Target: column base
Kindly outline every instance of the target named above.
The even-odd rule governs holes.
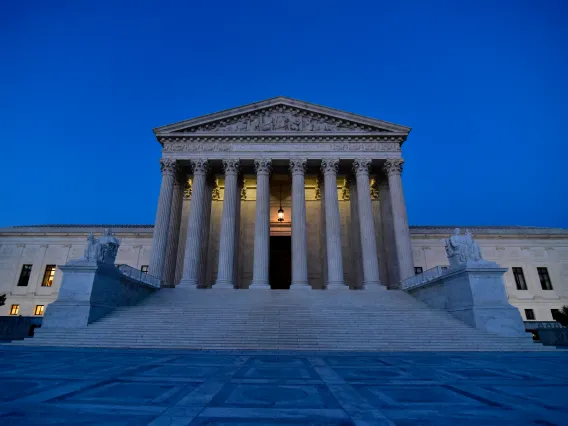
[[[249,289],[257,289],[270,290],[271,288],[269,282],[256,282],[254,281],[250,284]]]
[[[349,290],[349,287],[342,281],[335,281],[331,282],[331,281],[327,283],[326,288],[326,289],[331,290]]]
[[[213,285],[213,289],[234,289],[234,283],[230,280],[217,280],[214,286]]]
[[[365,280],[362,284],[364,288],[369,289],[375,287],[380,288],[378,287],[382,287],[382,283],[381,285],[380,281],[371,281],[365,282]]]
[[[292,282],[290,286],[290,289],[299,290],[311,290],[312,288],[307,281],[301,281],[297,282]]]
[[[188,288],[197,288],[197,280],[184,280],[182,279],[178,285],[177,286],[177,287]]]

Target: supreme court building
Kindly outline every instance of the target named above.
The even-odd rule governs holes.
[[[148,274],[163,278],[166,285],[226,288],[358,289],[380,285],[397,286],[401,280],[414,275],[411,243],[401,179],[403,163],[401,148],[411,128],[286,98],[280,97],[154,129],[163,150],[161,161],[162,179]],[[182,218],[183,198],[188,191],[191,198],[187,216]]]
[[[16,226],[0,229],[0,294],[7,293],[7,304],[0,308],[0,315],[41,315],[45,307],[57,298],[61,277],[59,266],[82,256],[89,231],[99,235],[109,226],[121,241],[116,261],[161,278],[164,287],[195,287],[209,289],[289,289],[293,291],[316,289],[372,289],[381,286],[396,290],[405,279],[435,267],[448,265],[442,240],[455,231],[451,226],[408,226],[401,176],[404,161],[401,150],[411,128],[283,97],[278,97],[153,129],[162,148],[160,189],[155,225],[50,225]],[[461,226],[471,230],[485,258],[507,268],[504,279],[509,302],[520,310],[525,319],[552,320],[552,311],[568,303],[568,230],[550,228]]]

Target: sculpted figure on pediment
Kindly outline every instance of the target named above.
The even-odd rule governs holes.
[[[254,115],[243,116],[225,121],[207,124],[197,128],[196,131],[201,132],[205,131],[222,132],[250,132],[283,131],[321,132],[338,131],[360,131],[366,129],[362,126],[343,120],[334,119],[326,116],[304,113],[298,110],[280,110],[267,110],[255,113]],[[365,130],[372,130],[374,129],[368,128]]]

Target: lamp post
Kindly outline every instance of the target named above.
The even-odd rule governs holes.
[[[284,211],[282,208],[281,202],[282,200],[282,184],[280,184],[280,207],[278,211],[278,222],[283,222],[284,220]]]

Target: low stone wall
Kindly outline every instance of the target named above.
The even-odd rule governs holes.
[[[0,342],[8,342],[14,340],[20,340],[33,335],[33,330],[38,327],[41,327],[43,318],[40,316],[34,317],[12,316],[0,316]]]
[[[406,290],[410,294],[434,308],[446,310],[467,324],[480,329],[505,336],[512,337],[528,336],[519,311],[508,303],[506,292],[502,276],[507,269],[490,262],[471,262],[449,270],[444,275]]]
[[[122,274],[114,265],[91,263],[68,264],[60,267],[63,272],[61,287],[58,299],[47,307],[44,317],[43,328],[82,328],[102,317],[118,307],[134,305],[138,303],[149,295],[158,290],[157,288]]]

